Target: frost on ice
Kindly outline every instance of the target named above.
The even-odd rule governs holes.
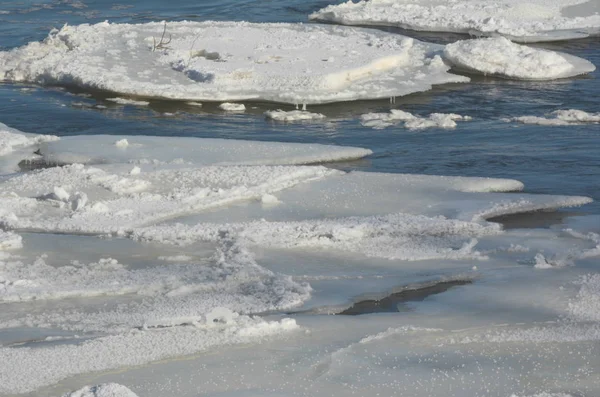
[[[189,101],[222,101],[263,100],[296,104],[324,103],[362,99],[385,98],[429,90],[432,85],[453,82],[467,82],[468,78],[447,73],[449,67],[435,54],[442,46],[424,43],[402,36],[372,30],[330,26],[291,24],[254,24],[242,22],[179,22],[134,24],[105,24],[69,26],[51,32],[46,40],[29,44],[11,51],[0,52],[0,79],[8,81],[25,81],[43,84],[67,84],[92,89],[99,89],[142,98],[156,97]],[[156,48],[155,41],[166,27],[171,40],[167,46]],[[116,98],[117,103],[133,103],[129,100]]]
[[[352,172],[295,164],[366,156],[370,150],[334,146],[155,137],[77,136],[43,144],[38,155],[50,164],[67,164],[3,177],[0,183],[0,364],[0,394],[31,393],[62,381],[78,396],[130,395],[128,389],[115,385],[114,370],[141,371],[126,387],[149,392],[149,396],[161,396],[169,376],[156,378],[158,392],[139,387],[149,373],[184,373],[180,385],[185,390],[187,379],[194,384],[183,395],[197,395],[199,382],[209,395],[213,379],[231,380],[231,362],[248,354],[258,365],[245,365],[239,371],[259,371],[258,376],[244,376],[260,390],[279,390],[260,382],[280,382],[271,376],[275,366],[290,362],[289,378],[316,397],[350,382],[362,391],[375,387],[384,395],[417,390],[422,381],[433,382],[443,396],[450,386],[500,390],[522,391],[514,376],[523,367],[495,364],[499,357],[488,342],[532,338],[538,330],[503,328],[504,334],[476,323],[486,316],[520,316],[559,311],[551,305],[560,300],[571,321],[597,320],[598,280],[583,277],[570,302],[554,290],[539,292],[529,270],[539,277],[562,276],[559,272],[532,270],[538,253],[551,262],[559,260],[561,251],[582,248],[577,260],[593,260],[599,255],[596,223],[589,231],[574,223],[565,231],[542,230],[510,231],[487,219],[500,215],[581,205],[592,201],[587,197],[525,194],[521,182],[509,179]],[[350,304],[355,295],[426,281],[468,279],[483,278],[460,293],[448,292],[443,303],[428,300],[417,311],[398,317],[375,316],[366,321],[302,314],[289,319],[286,310],[324,310]],[[564,336],[567,325],[562,323],[542,333],[545,338]],[[218,362],[189,377],[197,359]],[[588,327],[573,337],[597,340],[599,333]],[[211,350],[219,353],[189,357],[182,367],[176,358]],[[80,375],[88,374],[98,386],[82,387]],[[417,116],[391,112],[398,121],[414,121]],[[472,350],[461,350],[467,341],[484,340]],[[431,373],[434,368],[457,368],[458,373]],[[500,372],[478,366],[492,360]],[[244,344],[244,349],[228,349],[232,344]],[[424,322],[415,327],[397,322]],[[43,238],[31,231],[50,232]],[[165,153],[165,138],[173,150]],[[289,390],[289,385],[276,384],[282,390]],[[577,271],[576,265],[560,271]],[[268,339],[268,349],[259,343]],[[460,319],[451,322],[452,312]],[[468,374],[476,373],[478,383]]]
[[[328,6],[310,15],[311,19],[333,22],[348,25],[368,25],[391,26],[420,31],[451,32],[490,36],[501,35],[518,42],[540,42],[583,38],[600,34],[600,17],[595,0],[529,0],[525,2],[517,0],[362,0],[357,2],[348,1],[341,4]]]
[[[466,71],[515,79],[530,80],[549,80],[569,77],[592,72],[596,69],[592,62],[567,54],[516,44],[503,37],[459,41],[448,45],[444,48],[444,57],[457,68]]]

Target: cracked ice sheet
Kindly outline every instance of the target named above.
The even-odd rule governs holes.
[[[436,53],[444,47],[417,41],[403,36],[370,30],[331,26],[292,24],[254,24],[243,22],[170,22],[166,24],[168,44],[156,48],[156,42],[163,32],[164,23],[132,24],[105,24],[66,26],[59,30],[52,31],[45,41],[32,43],[20,48],[0,53],[0,79],[8,81],[25,81],[43,84],[76,85],[85,89],[99,89],[132,96],[193,101],[218,101],[263,100],[295,104],[309,104],[392,97],[430,90],[432,85],[454,82],[468,82],[468,78],[447,73],[449,68]]]
[[[344,396],[371,394],[444,397],[451,396],[560,396],[595,395],[600,389],[600,364],[597,359],[600,328],[598,323],[575,322],[559,316],[569,316],[570,306],[588,298],[589,285],[572,284],[578,272],[554,273],[540,277],[534,270],[516,267],[488,273],[482,284],[453,289],[438,298],[432,297],[402,315],[327,316],[299,315],[295,319],[307,332],[290,334],[286,339],[269,341],[269,348],[251,346],[245,349],[223,348],[218,355],[206,355],[189,360],[155,364],[148,368],[131,369],[123,374],[107,374],[84,379],[72,379],[54,390],[61,391],[78,389],[86,383],[96,384],[120,381],[141,396],[161,397],[165,387],[176,388],[180,396],[193,396],[201,392],[208,396],[293,395],[301,389],[302,395],[321,396],[339,395]],[[160,373],[163,378],[147,382],[150,373]],[[520,324],[504,323],[507,317]]]
[[[463,0],[363,0],[355,3],[350,1],[337,5],[331,5],[310,15],[311,19],[333,22],[348,25],[368,25],[391,26],[420,31],[450,32],[489,36],[501,35],[518,42],[537,42],[563,40],[582,38],[600,34],[600,16],[596,0],[558,0],[550,2],[545,0]]]
[[[83,136],[62,137],[60,141],[47,143],[40,147],[41,158],[36,162],[62,165],[71,163],[92,164],[125,163],[142,166],[142,168],[152,168],[169,164],[194,166],[209,165],[292,165],[351,160],[361,158],[372,154],[372,150],[360,148],[318,144],[263,142],[209,138],[131,136],[87,135]],[[165,150],[165,146],[169,146],[169,150]]]
[[[600,286],[599,277],[586,275],[587,269],[577,266],[551,272],[535,270],[531,265],[508,264],[527,252],[520,250],[500,250],[487,264],[479,268],[474,284],[453,289],[418,304],[412,304],[400,315],[364,315],[360,317],[296,315],[295,320],[306,332],[289,334],[285,339],[270,340],[268,349],[256,345],[241,349],[221,348],[219,355],[205,355],[189,360],[155,364],[149,367],[128,369],[124,375],[102,374],[82,379],[74,378],[51,390],[63,391],[79,389],[86,383],[98,384],[119,381],[141,396],[161,397],[165,387],[175,387],[181,396],[195,396],[201,391],[206,395],[289,395],[299,390],[314,396],[368,394],[394,395],[400,390],[407,395],[454,396],[560,396],[595,395],[600,389],[600,364],[598,360]],[[515,230],[504,236],[531,247],[532,252],[541,248],[564,250],[576,241],[549,230]],[[150,373],[160,373],[162,379],[146,382]],[[497,237],[492,237],[491,246],[499,247]],[[315,269],[329,261],[321,259]],[[350,290],[360,295],[360,290]]]
[[[271,271],[257,264],[252,254],[232,241],[223,241],[211,257],[180,264],[165,263],[159,258],[151,265],[130,267],[106,256],[95,263],[59,263],[52,251],[30,262],[31,255],[26,237],[24,250],[11,250],[9,255],[0,259],[0,297],[3,306],[0,337],[3,366],[0,370],[0,393],[24,393],[55,383],[67,377],[85,373],[139,365],[172,357],[188,355],[232,344],[256,343],[298,329],[293,319],[264,320],[247,314],[269,311],[280,311],[297,306],[310,297],[310,287],[305,283]],[[78,249],[68,248],[74,257],[85,255]],[[73,240],[71,236],[55,237],[49,240]],[[115,243],[108,242],[99,244],[109,250]],[[89,249],[89,244],[83,241],[78,246]],[[33,252],[41,249],[34,243]]]
[[[111,172],[105,171],[99,166],[90,167],[78,164],[35,171],[10,178],[0,184],[0,221],[3,226],[15,229],[90,234],[121,233],[135,227],[191,212],[196,212],[230,204],[235,201],[259,199],[263,196],[302,183],[341,172],[322,167],[278,166],[213,166],[168,170],[157,170],[131,174],[132,165],[110,166]]]

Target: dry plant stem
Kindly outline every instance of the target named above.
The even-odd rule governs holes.
[[[170,33],[167,38],[169,39],[165,40],[166,31],[167,27],[167,23],[165,21],[163,31],[159,43],[158,41],[158,45],[156,42],[156,38],[153,37],[153,52],[157,50],[158,49],[164,49],[168,48],[166,46],[170,43],[172,38]]]

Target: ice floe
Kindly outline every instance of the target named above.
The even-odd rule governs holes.
[[[523,116],[507,119],[505,121],[514,121],[526,124],[534,124],[546,126],[557,126],[576,125],[590,123],[595,124],[600,123],[600,113],[589,113],[581,110],[573,109],[566,110],[558,110],[551,113],[552,117],[549,118],[537,116]]]
[[[325,118],[324,114],[317,113],[313,113],[306,111],[295,110],[291,111],[285,111],[278,109],[279,110],[269,111],[265,112],[265,117],[272,120],[290,122],[296,121],[315,120],[320,120]]]
[[[360,116],[362,126],[370,127],[374,129],[382,129],[396,124],[401,121],[406,129],[417,130],[431,128],[438,128],[451,129],[457,127],[456,120],[468,121],[472,119],[470,116],[463,116],[451,113],[450,114],[434,113],[425,118],[416,116],[408,112],[397,109],[393,109],[388,113],[367,113]]]
[[[39,152],[42,157],[37,160],[40,164],[61,165],[74,163],[89,164],[101,164],[112,163],[135,164],[143,168],[169,164],[194,166],[207,165],[291,165],[350,160],[364,157],[373,153],[369,149],[328,145],[248,141],[227,139],[207,138],[131,136],[117,136],[97,135],[64,137],[60,141],[43,145]],[[163,149],[166,145],[170,148],[167,152]]]
[[[444,0],[363,0],[356,2],[349,1],[336,5],[330,5],[310,15],[311,19],[338,23],[348,25],[365,25],[392,26],[420,31],[451,32],[490,36],[502,35],[514,41],[525,42],[541,42],[582,38],[600,34],[600,16],[597,11],[597,6],[594,0],[560,0],[549,2],[545,0],[529,0],[525,2],[517,0],[453,0],[449,2]]]
[[[243,22],[179,22],[135,24],[112,24],[106,22],[93,25],[65,26],[58,30],[53,30],[44,41],[31,43],[23,47],[0,53],[0,79],[7,81],[23,81],[45,84],[75,85],[87,89],[99,89],[137,97],[153,97],[191,101],[219,101],[264,100],[296,104],[321,103],[400,96],[431,89],[431,85],[455,82],[467,82],[468,78],[447,73],[449,68],[436,53],[443,47],[417,41],[410,38],[372,30],[330,26],[291,24],[255,24]],[[169,44],[158,45],[157,41],[165,31],[169,38]]]
[[[446,46],[444,50],[444,57],[457,68],[466,71],[514,79],[533,80],[549,80],[569,77],[592,72],[597,68],[591,62],[568,54],[562,53],[516,44],[503,37],[491,38],[459,41]]]
[[[246,108],[244,104],[232,103],[226,103],[219,104],[219,108],[227,112],[243,112],[247,109]]]

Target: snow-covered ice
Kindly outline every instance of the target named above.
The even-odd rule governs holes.
[[[160,98],[190,101],[222,101],[263,100],[296,104],[309,104],[392,97],[428,90],[434,85],[455,82],[467,82],[468,78],[447,73],[449,68],[436,53],[443,47],[417,41],[410,38],[372,30],[331,26],[292,24],[255,24],[243,22],[176,22],[137,24],[113,24],[106,22],[93,25],[64,26],[51,32],[47,39],[9,51],[0,52],[0,79],[7,81],[73,85],[88,89],[98,89],[141,98]],[[170,43],[163,45],[156,44],[165,29]]]
[[[0,188],[0,394],[39,393],[84,397],[134,397],[161,397],[175,389],[182,395],[289,395],[290,385],[316,396],[374,392],[447,396],[450,389],[465,395],[537,395],[565,391],[580,377],[596,381],[600,369],[586,345],[600,340],[597,312],[600,292],[598,278],[586,274],[600,255],[598,225],[573,221],[561,228],[506,230],[490,219],[496,216],[582,205],[592,201],[588,197],[526,194],[522,182],[510,179],[353,172],[297,164],[362,157],[371,153],[366,149],[304,144],[268,143],[190,138],[127,136],[75,136],[41,144],[38,161],[62,165],[3,176]],[[469,284],[445,290],[443,300],[426,294],[421,303],[398,302],[399,316],[321,316],[313,313],[338,313],[361,300],[379,300],[390,294],[434,288],[437,283],[463,281]],[[400,110],[371,118],[409,123],[419,118]],[[561,365],[562,377],[544,376],[551,366]],[[567,265],[545,272],[534,267],[541,263]],[[580,370],[574,363],[583,356],[588,366]],[[539,368],[539,380],[523,376]],[[590,383],[582,383],[582,390],[599,390]]]
[[[534,124],[546,126],[556,126],[577,125],[589,123],[594,124],[600,123],[600,113],[589,113],[581,110],[573,109],[566,110],[558,110],[549,114],[554,117],[527,116],[523,116],[507,119],[505,121],[514,121],[526,124]]]
[[[540,42],[583,38],[600,34],[600,16],[595,0],[528,0],[524,2],[519,0],[365,0],[356,2],[350,0],[337,5],[331,5],[311,14],[311,19],[338,23],[348,25],[361,25],[392,26],[420,31],[467,33],[479,36],[494,36],[501,35],[518,42]]]
[[[292,165],[339,161],[357,159],[370,155],[372,151],[368,149],[328,145],[248,141],[228,139],[207,138],[132,136],[117,136],[97,135],[64,137],[59,141],[44,145],[40,148],[41,158],[38,162],[61,165],[74,163],[89,164],[105,164],[112,163],[135,164],[143,168],[169,164],[194,166],[207,165]],[[164,150],[166,145],[170,150]]]
[[[370,127],[374,129],[382,129],[396,124],[402,121],[405,128],[413,130],[417,130],[429,128],[438,128],[451,129],[457,126],[456,121],[468,121],[472,119],[470,116],[463,116],[451,113],[452,114],[435,113],[431,114],[427,117],[419,117],[407,112],[397,109],[393,109],[388,113],[367,113],[360,116],[362,126]]]
[[[503,37],[490,38],[458,41],[445,46],[444,53],[444,58],[457,68],[466,71],[514,79],[533,80],[549,80],[569,77],[592,72],[597,68],[591,62],[568,54],[530,47],[514,43]]]

